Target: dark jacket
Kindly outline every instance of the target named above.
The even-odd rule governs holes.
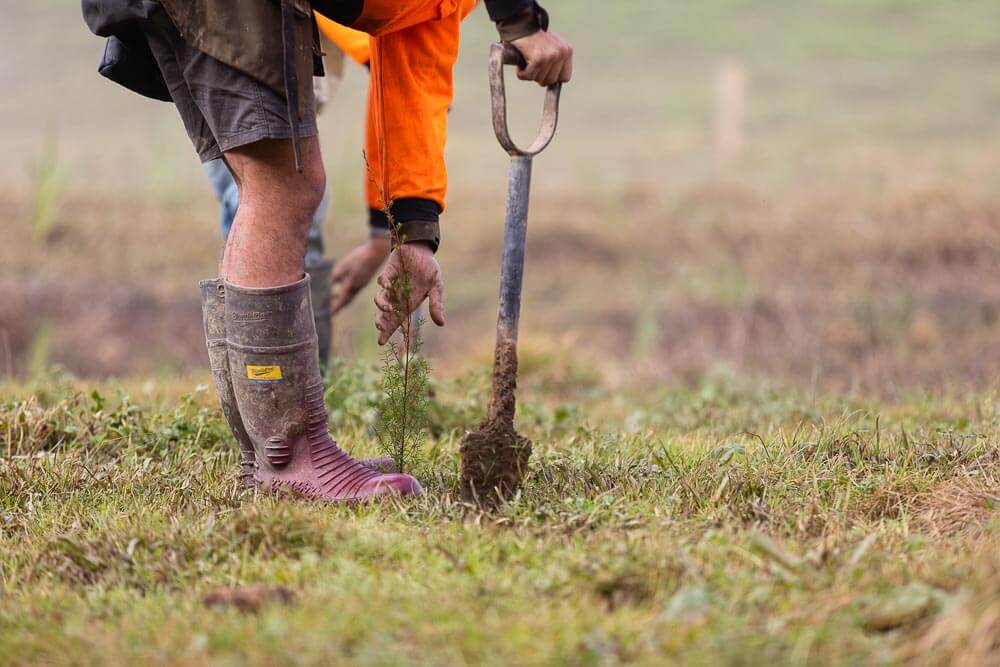
[[[291,56],[298,74],[299,99],[306,99],[306,86],[311,86],[311,74],[322,74],[322,63],[309,0],[283,0],[291,7],[290,34],[284,34],[282,0],[82,0],[83,17],[91,31],[108,39],[99,69],[101,74],[140,94],[167,101],[171,98],[143,33],[156,21],[164,21],[167,15],[184,39],[195,48],[254,77],[282,94],[286,93],[285,58]]]
[[[161,8],[156,0],[82,0],[82,9],[84,20],[93,33],[108,39],[98,68],[100,74],[140,94],[159,100],[170,101],[171,97],[144,35],[144,27],[149,19]]]

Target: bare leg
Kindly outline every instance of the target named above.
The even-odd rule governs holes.
[[[296,173],[291,142],[287,140],[264,140],[226,152],[225,158],[240,189],[240,202],[226,246],[221,269],[222,277],[231,284],[247,287],[271,287],[290,284],[302,278],[306,240],[312,217],[322,199],[325,187],[325,175],[317,137],[311,137],[301,140],[303,173]]]

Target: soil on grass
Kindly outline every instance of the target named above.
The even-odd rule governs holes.
[[[516,385],[518,362],[515,342],[508,340],[499,340],[495,352],[492,398],[488,415],[477,430],[467,433],[461,445],[461,491],[463,499],[480,505],[489,506],[509,497],[519,489],[532,451],[530,440],[516,432],[513,421],[516,408]]]
[[[295,596],[292,590],[284,586],[277,585],[256,584],[252,585],[216,589],[209,592],[203,597],[203,603],[208,607],[232,607],[244,612],[257,612],[265,606],[272,603],[289,604],[293,601]]]

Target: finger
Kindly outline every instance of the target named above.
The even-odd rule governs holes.
[[[429,313],[433,322],[438,326],[445,326],[445,317],[443,299],[443,285],[439,282],[431,289],[428,296],[429,300]]]
[[[535,81],[538,69],[538,64],[537,59],[528,60],[526,67],[517,67],[516,71],[518,79],[529,81]]]
[[[386,343],[400,326],[400,322],[396,314],[380,312],[376,318],[376,328],[379,332],[378,343],[380,346]]]
[[[374,302],[379,311],[385,313],[391,313],[393,310],[387,290],[379,290],[374,298]]]
[[[546,87],[551,85],[556,82],[561,66],[561,62],[558,60],[551,60],[540,75],[537,81],[541,85]]]
[[[546,53],[545,57],[540,59],[538,70],[535,81],[541,85],[546,86],[551,85],[555,81],[561,67],[561,56],[557,47]]]
[[[563,83],[567,83],[571,80],[572,76],[572,56],[565,61],[562,67],[558,80]]]
[[[398,275],[398,268],[395,262],[390,261],[382,271],[377,281],[378,285],[384,289],[390,289],[392,284]]]
[[[349,272],[348,267],[346,262],[341,261],[336,264],[332,273],[332,283],[335,284],[339,283],[345,279]]]
[[[341,310],[353,301],[353,299],[357,293],[357,290],[349,289],[345,287],[336,292],[331,302],[331,314],[335,315]]]
[[[573,65],[573,51],[572,46],[567,44],[567,55],[563,64],[559,80],[562,82],[568,82],[572,79]]]

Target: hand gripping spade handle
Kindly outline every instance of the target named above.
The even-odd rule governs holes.
[[[493,127],[499,143],[511,157],[502,260],[497,333],[497,354],[494,370],[495,379],[500,370],[501,350],[509,350],[516,354],[523,276],[528,208],[533,157],[539,154],[548,146],[555,134],[558,118],[561,83],[548,86],[545,95],[540,132],[527,149],[522,149],[511,139],[507,123],[507,108],[503,67],[507,65],[524,66],[526,62],[516,48],[495,42],[491,48],[489,64]],[[514,396],[498,396],[495,382],[491,415],[507,413],[513,415]]]

